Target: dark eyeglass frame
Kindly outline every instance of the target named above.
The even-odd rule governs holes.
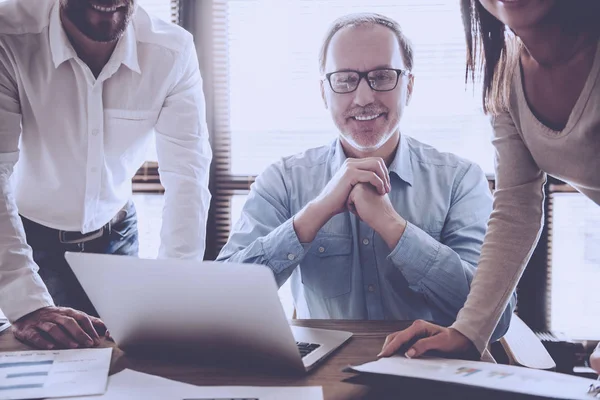
[[[330,87],[333,92],[337,94],[346,94],[351,93],[357,90],[360,83],[364,77],[371,90],[378,92],[386,92],[394,90],[396,88],[400,78],[400,76],[411,76],[411,72],[408,70],[397,69],[391,68],[377,68],[372,70],[362,72],[354,70],[341,70],[332,72],[325,74],[323,79],[328,81]],[[359,78],[355,88],[350,91],[339,92],[334,89],[330,79],[332,75],[343,72],[350,72],[358,74]],[[396,81],[394,85],[391,89],[387,89],[383,90],[374,88],[371,83],[371,81],[367,78],[369,73],[373,72],[376,71],[396,71]]]

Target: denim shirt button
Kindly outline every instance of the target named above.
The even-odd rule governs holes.
[[[287,259],[291,261],[295,260],[296,256],[295,255],[290,253],[291,254],[288,254],[287,258],[289,258]]]

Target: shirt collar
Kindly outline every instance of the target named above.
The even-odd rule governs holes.
[[[133,21],[131,21],[123,35],[120,39],[115,50],[115,62],[120,63],[126,66],[131,70],[141,75],[141,70],[139,65],[137,47],[137,41]]]
[[[71,44],[62,25],[60,17],[60,6],[59,1],[56,1],[52,9],[49,24],[49,37],[51,53],[55,68],[57,68],[64,62],[72,58],[76,57],[76,53]]]
[[[58,0],[52,9],[49,26],[49,36],[51,53],[55,68],[56,68],[69,59],[77,57],[77,54],[68,38],[61,21],[60,16],[60,5]],[[123,64],[133,71],[141,74],[141,70],[139,65],[137,49],[137,40],[135,34],[135,30],[132,20],[116,46],[111,60],[118,65]]]
[[[400,179],[404,181],[408,184],[412,186],[413,182],[413,169],[412,167],[410,150],[408,141],[405,135],[400,134],[400,142],[394,158],[392,162],[389,167],[389,171],[396,174]]]
[[[412,186],[414,176],[411,162],[409,145],[408,141],[404,135],[400,135],[400,142],[394,158],[388,169],[392,173],[396,174],[403,181]],[[346,160],[346,157],[342,147],[339,137],[335,142],[334,147],[334,161],[332,164],[333,168],[332,175],[336,173]]]

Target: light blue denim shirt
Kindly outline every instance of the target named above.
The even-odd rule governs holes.
[[[339,141],[286,158],[268,167],[253,184],[239,220],[232,231],[228,242],[219,255],[218,260],[266,265],[272,269],[279,287],[290,277],[295,306],[299,318],[428,320],[441,325],[451,325],[465,302],[478,260],[492,206],[492,197],[483,171],[475,164],[452,154],[440,152],[412,138],[402,135],[396,156],[389,168],[391,184],[390,200],[398,213],[408,221],[407,229],[392,252],[379,235],[356,216],[348,212],[336,215],[321,229],[311,244],[300,244],[291,220],[306,204],[315,199],[341,166],[346,158]],[[493,335],[495,341],[506,332],[516,301],[514,294]]]

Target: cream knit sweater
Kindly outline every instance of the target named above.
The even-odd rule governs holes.
[[[470,294],[453,327],[473,341],[480,352],[484,351],[497,322],[518,282],[539,238],[543,223],[543,188],[547,174],[567,182],[600,206],[600,42],[591,71],[563,131],[555,131],[542,124],[534,115],[527,103],[522,84],[521,70],[518,66],[514,72],[509,111],[493,118],[494,136],[493,143],[496,150],[496,190],[494,196],[494,208],[490,219],[477,270],[471,286]]]

